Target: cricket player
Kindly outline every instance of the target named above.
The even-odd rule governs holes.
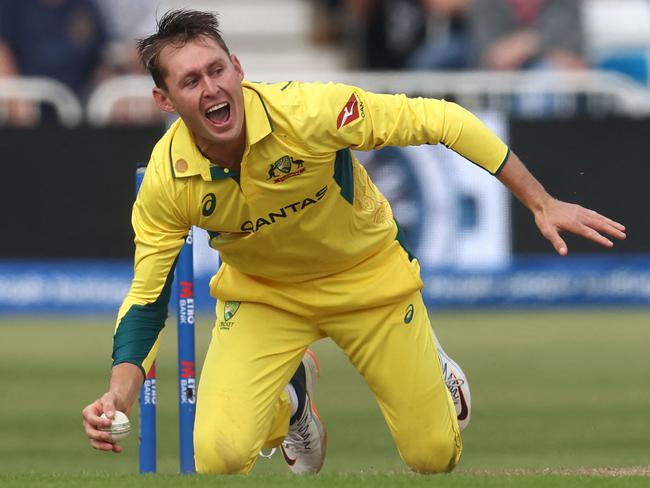
[[[214,14],[178,9],[161,17],[157,32],[139,43],[141,58],[155,81],[153,95],[161,110],[181,115],[155,146],[132,215],[136,246],[134,282],[119,312],[114,336],[113,365],[108,391],[82,411],[86,435],[95,449],[118,452],[122,449],[98,429],[111,423],[99,417],[104,411],[110,419],[115,410],[129,411],[158,349],[176,258],[191,225],[207,229],[211,246],[220,251],[223,264],[209,284],[217,301],[215,325],[199,383],[194,437],[196,469],[202,473],[244,473],[250,471],[261,448],[279,446],[294,473],[317,473],[324,463],[327,433],[312,400],[319,366],[307,346],[328,336],[342,349],[373,391],[404,463],[419,473],[450,472],[461,456],[460,428],[468,421],[469,391],[461,369],[445,355],[434,336],[422,298],[418,260],[408,251],[390,206],[351,152],[384,147],[442,143],[500,179],[532,212],[538,227],[560,255],[568,254],[560,230],[574,233],[611,248],[610,238],[625,239],[624,226],[591,210],[553,199],[507,146],[470,113],[455,104],[439,100],[370,93],[354,86],[292,82],[265,84],[247,82],[238,58],[228,51]]]

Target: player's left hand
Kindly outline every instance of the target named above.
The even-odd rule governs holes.
[[[566,243],[560,236],[560,232],[567,231],[593,241],[607,248],[613,247],[613,243],[606,235],[621,240],[626,239],[625,226],[594,211],[581,206],[550,198],[542,208],[535,213],[535,222],[543,236],[551,242],[557,253],[563,256],[567,255],[568,251]]]
[[[118,453],[122,451],[121,447],[118,443],[110,441],[110,433],[101,429],[109,428],[114,417],[116,398],[112,392],[106,392],[104,395],[83,409],[82,414],[84,431],[91,445],[95,449],[105,451],[111,451]],[[101,418],[102,413],[106,413],[108,418]]]

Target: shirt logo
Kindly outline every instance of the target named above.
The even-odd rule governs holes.
[[[219,323],[219,330],[230,330],[234,323],[232,320],[235,315],[239,309],[241,303],[237,301],[226,301],[224,304],[224,320]]]
[[[216,195],[213,193],[208,193],[203,197],[202,202],[202,215],[206,217],[211,216],[214,211],[216,207]]]
[[[240,302],[234,301],[226,301],[224,305],[224,318],[226,321],[230,321],[234,316],[237,312],[240,306]]]
[[[304,161],[300,159],[294,159],[286,154],[270,165],[268,172],[268,176],[267,180],[273,180],[274,184],[280,183],[292,177],[298,176],[305,171]],[[295,170],[293,169],[295,165]]]
[[[408,325],[409,324],[411,323],[414,315],[414,308],[413,304],[409,304],[406,310],[406,312],[404,318],[404,323]]]
[[[349,124],[360,117],[359,107],[359,103],[357,98],[355,94],[353,93],[339,114],[337,120],[337,129],[340,129],[345,126]]]
[[[297,458],[291,458],[286,452],[283,446],[282,445],[280,446],[282,454],[285,460],[289,466],[294,466],[297,460]]]
[[[265,215],[252,220],[248,220],[242,223],[240,227],[241,232],[250,233],[259,231],[264,226],[271,225],[282,219],[287,218],[303,210],[310,205],[317,204],[326,194],[328,189],[327,185],[316,192],[316,194],[311,197],[307,197],[301,200],[293,202]]]

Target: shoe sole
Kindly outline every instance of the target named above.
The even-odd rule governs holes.
[[[323,440],[323,461],[318,468],[317,473],[322,468],[327,450],[327,444],[328,440],[326,427],[321,418],[317,408],[313,399],[313,395],[315,391],[320,375],[320,368],[319,363],[315,355],[311,350],[307,349],[303,361],[303,365],[305,366],[306,378],[306,387],[310,400],[311,410],[318,420],[318,423],[321,436]]]
[[[460,430],[462,431],[466,429],[469,423],[471,416],[471,393],[467,377],[461,367],[452,359],[438,346],[438,354],[441,356],[459,373],[465,387],[465,389],[459,386],[459,394],[461,398],[460,401],[466,405],[467,411],[464,417],[458,419],[459,423],[459,428],[462,421],[463,425]]]

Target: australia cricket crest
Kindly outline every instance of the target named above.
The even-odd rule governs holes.
[[[230,321],[230,320],[237,312],[240,306],[240,302],[232,301],[226,301],[224,305],[224,320],[226,321]]]
[[[274,183],[280,183],[289,178],[297,176],[301,174],[305,171],[304,165],[304,161],[299,159],[295,159],[290,156],[286,155],[280,158],[269,166],[268,176],[267,180],[273,180]],[[295,170],[291,170],[295,165]]]
[[[226,301],[224,304],[224,320],[219,322],[219,330],[229,330],[235,324],[231,319],[235,316],[240,306],[240,302],[234,301]]]

